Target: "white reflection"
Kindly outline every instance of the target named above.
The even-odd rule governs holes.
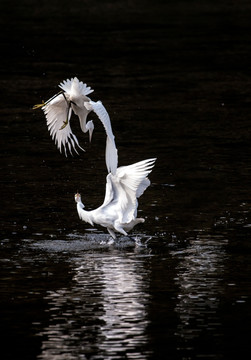
[[[42,352],[38,359],[56,360],[61,359],[88,359],[96,355],[100,358],[118,359],[122,358],[145,359],[147,354],[143,347],[147,344],[146,327],[148,323],[146,309],[149,300],[148,289],[148,282],[145,270],[141,261],[117,255],[101,254],[87,254],[81,258],[74,259],[76,266],[74,270],[75,274],[68,287],[55,291],[48,292],[46,299],[49,305],[50,321],[48,326],[40,335],[47,338],[42,343]]]
[[[147,323],[145,306],[148,300],[148,295],[143,291],[142,270],[141,268],[141,274],[136,272],[132,262],[128,263],[122,263],[120,258],[118,263],[112,265],[107,263],[103,267],[105,282],[106,285],[103,290],[104,302],[104,308],[105,312],[103,316],[104,324],[102,331],[105,337],[105,341],[102,345],[103,348],[107,348],[110,353],[110,349],[109,342],[117,338],[121,340],[126,347],[134,351],[134,358],[137,353],[137,345],[141,346],[147,341],[145,331]],[[138,353],[139,358],[144,358],[143,354]],[[117,272],[118,266],[119,268],[119,272]]]
[[[177,267],[177,276],[175,281],[179,288],[177,302],[175,310],[180,319],[176,334],[181,340],[179,350],[192,350],[193,342],[191,341],[199,337],[203,333],[211,334],[215,338],[221,335],[221,324],[217,312],[219,304],[219,298],[222,292],[222,283],[224,270],[225,254],[223,247],[227,242],[224,238],[215,236],[206,236],[199,236],[195,239],[190,241],[190,246],[185,250],[178,252],[173,252],[173,255],[181,259]],[[211,346],[213,352],[213,344]]]

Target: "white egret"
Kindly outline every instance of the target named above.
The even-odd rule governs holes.
[[[115,231],[125,235],[137,224],[146,221],[142,218],[137,218],[137,211],[138,203],[137,198],[139,198],[150,184],[150,182],[147,176],[151,172],[156,160],[155,158],[141,161],[128,166],[118,167],[115,174],[109,173],[106,178],[106,189],[105,198],[103,204],[95,210],[89,211],[84,210],[84,205],[81,200],[81,197],[79,193],[75,194],[75,200],[77,204],[77,209],[80,219],[93,225],[96,224],[106,227],[113,239],[116,239]]]
[[[90,112],[94,111],[104,126],[107,135],[106,146],[106,165],[109,172],[116,173],[118,159],[116,146],[109,116],[101,101],[93,102],[88,96],[93,90],[75,77],[70,80],[68,79],[62,82],[59,86],[62,90],[47,101],[34,106],[33,109],[42,108],[46,117],[48,129],[60,152],[62,152],[62,146],[64,150],[67,157],[67,149],[72,155],[72,148],[77,154],[78,152],[76,146],[84,151],[84,149],[80,146],[76,136],[74,135],[70,126],[70,122],[72,111],[79,117],[81,130],[85,133],[89,130],[89,140],[91,141],[94,125],[92,120],[86,122],[87,117]]]

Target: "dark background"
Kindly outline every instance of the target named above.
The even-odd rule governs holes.
[[[41,2],[37,5],[31,1],[9,2],[1,1],[1,79],[2,151],[5,181],[22,181],[25,187],[35,173],[44,177],[36,193],[42,192],[48,178],[61,179],[61,189],[70,194],[74,193],[91,167],[97,167],[101,170],[94,175],[104,182],[105,170],[103,158],[103,146],[96,147],[104,141],[101,124],[95,121],[97,140],[79,160],[61,158],[50,140],[42,113],[32,111],[32,105],[47,99],[58,91],[57,85],[64,79],[76,76],[95,89],[92,99],[101,99],[110,114],[119,152],[119,164],[124,165],[149,157],[157,156],[158,160],[152,181],[159,183],[182,183],[189,207],[192,200],[197,211],[216,203],[224,209],[230,198],[234,203],[235,191],[239,194],[249,186],[249,162],[250,46],[249,2],[236,3],[225,1],[158,1],[153,4],[147,1],[97,1],[91,2],[79,1]],[[194,179],[203,180],[195,185],[201,192],[190,199],[189,194]],[[30,186],[22,191],[26,199],[14,197],[14,202],[29,202]],[[15,174],[10,174],[10,157],[19,163],[19,167],[13,164]],[[84,172],[72,173],[72,162]],[[2,208],[5,213],[9,199],[9,193]],[[72,121],[72,126],[78,135],[78,125]],[[82,145],[88,147],[87,139],[83,137]],[[178,196],[170,202],[180,200]],[[65,181],[71,182],[64,188]],[[58,184],[52,191],[59,190]]]
[[[40,352],[40,341],[32,332],[31,321],[37,316],[43,323],[44,287],[39,270],[33,273],[42,295],[27,300],[27,285],[21,282],[32,270],[34,263],[26,260],[33,257],[23,244],[51,240],[67,240],[68,233],[85,234],[88,225],[80,223],[76,213],[73,195],[77,191],[81,192],[87,207],[93,209],[103,202],[106,171],[104,159],[105,138],[101,124],[95,119],[95,127],[92,144],[88,144],[88,136],[80,133],[77,119],[71,119],[72,126],[86,152],[77,157],[65,157],[59,153],[49,136],[42,111],[31,110],[33,105],[49,98],[58,91],[58,84],[65,79],[76,76],[95,90],[90,98],[102,101],[110,115],[119,153],[119,165],[125,165],[150,157],[159,158],[150,177],[152,185],[140,200],[140,211],[147,221],[133,232],[154,236],[148,245],[158,260],[143,265],[151,269],[150,275],[152,300],[149,312],[150,358],[188,359],[209,356],[216,359],[241,358],[243,353],[249,349],[250,291],[250,159],[251,11],[250,1],[149,1],[145,0],[133,1],[8,1],[2,0],[0,6],[0,42],[1,54],[0,71],[1,105],[0,109],[1,153],[1,209],[2,285],[3,341],[12,340],[13,348],[3,347],[3,358],[34,359]],[[221,336],[214,342],[206,331],[194,341],[183,335],[188,344],[183,353],[177,350],[175,330],[177,318],[173,311],[176,295],[177,261],[187,266],[187,252],[193,248],[192,241],[202,232],[206,234],[205,245],[217,232],[217,239],[210,250],[221,258],[221,238],[228,241],[224,246],[225,272],[222,280],[239,284],[238,290],[221,290],[217,311],[221,316]],[[59,266],[49,259],[47,266],[55,271],[57,282],[67,282],[68,265]],[[169,247],[179,249],[181,256],[174,259]],[[17,254],[23,261],[20,272],[15,266]],[[239,296],[243,301],[236,311],[236,300]],[[164,258],[171,262],[159,265]],[[212,352],[208,350],[208,343],[212,343]],[[27,347],[32,347],[28,356]],[[171,283],[164,283],[168,277]]]

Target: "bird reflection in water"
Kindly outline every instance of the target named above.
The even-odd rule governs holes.
[[[86,254],[86,256],[74,260],[76,265],[73,280],[70,287],[48,292],[46,299],[49,305],[50,322],[48,327],[40,334],[47,339],[43,341],[40,359],[67,359],[86,358],[90,356],[98,355],[104,358],[126,358],[128,353],[135,359],[143,360],[148,358],[146,347],[147,342],[146,327],[148,323],[146,311],[146,306],[150,297],[146,291],[148,287],[147,272],[143,267],[142,262],[122,256],[114,256],[102,254]]]
[[[228,241],[222,237],[206,235],[201,235],[196,238],[190,240],[190,246],[181,251],[173,252],[173,255],[181,260],[177,267],[177,272],[176,283],[179,287],[179,291],[175,310],[179,317],[179,322],[176,334],[179,339],[179,350],[185,352],[184,355],[188,356],[187,352],[197,351],[200,343],[203,344],[203,351],[205,356],[214,355],[215,348],[214,343],[218,337],[222,336],[221,324],[218,313],[219,299],[223,291],[223,282],[224,265],[226,257],[224,246]],[[204,344],[205,334],[207,334],[208,344]]]

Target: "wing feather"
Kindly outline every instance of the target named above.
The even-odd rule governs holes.
[[[151,171],[155,163],[156,159],[154,158],[150,159],[144,160],[128,166],[119,167],[117,170],[116,175],[120,180],[121,183],[128,188],[135,192],[135,196],[137,197],[141,196],[146,188],[150,185],[150,181],[146,181],[148,175]]]
[[[47,101],[42,108],[46,117],[48,129],[52,138],[55,142],[61,153],[63,148],[67,157],[67,150],[72,154],[72,150],[78,154],[77,148],[84,150],[79,144],[77,138],[73,133],[70,126],[70,121],[72,110],[79,118],[81,130],[86,133],[89,129],[86,125],[87,116],[92,111],[94,111],[104,126],[107,136],[106,148],[105,155],[106,165],[109,173],[115,174],[118,162],[118,156],[109,115],[106,110],[101,101],[93,102],[87,95],[93,92],[91,88],[74,76],[74,78],[64,80],[59,86],[63,91],[55,95]],[[67,125],[63,127],[66,121],[68,120]]]
[[[121,211],[118,211],[118,214],[121,214],[120,219],[121,223],[128,223],[135,219],[137,215],[137,209],[138,203],[137,198],[141,196],[146,189],[150,185],[150,181],[147,177],[150,172],[151,172],[156,160],[155,158],[141,161],[137,163],[127,166],[119,167],[116,172],[116,175],[111,177],[113,183],[113,187],[117,189],[116,197],[118,200]]]
[[[68,119],[68,123],[62,130],[62,127],[67,118],[68,109],[68,105],[62,93],[50,101],[48,101],[46,105],[42,108],[45,114],[47,122],[47,126],[49,131],[52,138],[55,142],[60,152],[62,152],[62,147],[64,150],[67,157],[67,149],[72,155],[72,148],[77,154],[76,146],[83,150],[78,141],[76,137],[72,132],[70,125],[70,120],[72,109],[69,109]]]

